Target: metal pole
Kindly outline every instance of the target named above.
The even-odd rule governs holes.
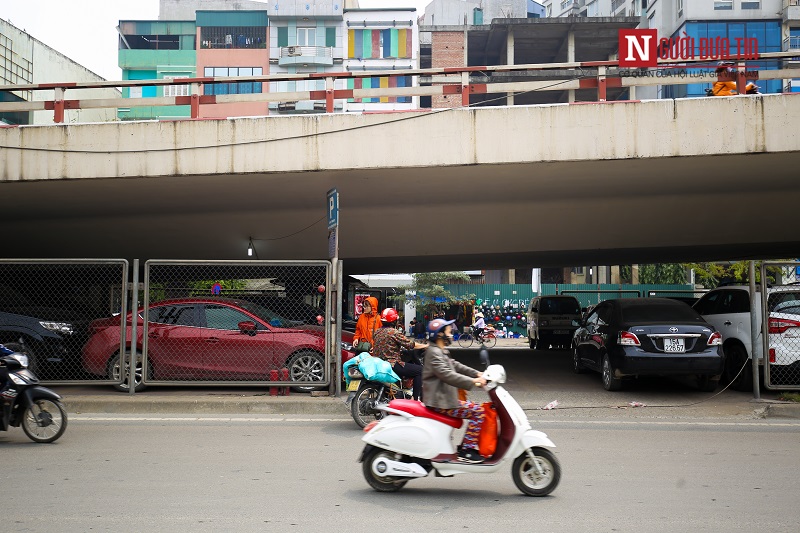
[[[755,262],[751,260],[749,263],[749,280],[750,298],[751,344],[753,384],[754,399],[759,401],[760,397],[758,353],[759,355],[757,335],[758,337],[757,312],[758,306],[761,306],[761,299],[757,297],[755,279]],[[762,274],[762,294],[765,294],[764,279]]]
[[[336,282],[334,286],[335,290],[336,299],[332,307],[335,311],[336,321],[335,329],[336,355],[334,358],[336,362],[335,372],[333,374],[336,380],[336,388],[335,390],[337,397],[341,394],[342,377],[342,367],[341,352],[339,340],[341,339],[342,323],[343,272],[343,262],[337,259],[337,267],[335,271],[336,275]]]
[[[129,392],[131,395],[135,393],[135,377],[137,337],[138,331],[138,294],[139,272],[139,259],[134,259],[133,264],[133,281],[131,301],[132,326],[131,327],[131,347],[129,350],[129,366],[128,370]],[[124,364],[124,357],[120,357],[120,364]],[[125,321],[127,317],[123,316],[122,320]]]

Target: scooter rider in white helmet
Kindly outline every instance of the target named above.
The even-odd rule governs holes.
[[[446,347],[453,341],[452,326],[454,320],[435,319],[430,321],[427,328],[430,344],[425,353],[423,371],[423,394],[426,407],[440,413],[459,418],[468,419],[467,428],[459,455],[459,460],[470,463],[479,463],[484,460],[478,451],[478,438],[480,427],[485,415],[481,405],[471,401],[461,401],[458,397],[458,388],[470,390],[474,387],[483,387],[487,383],[481,372],[458,362],[451,358]]]

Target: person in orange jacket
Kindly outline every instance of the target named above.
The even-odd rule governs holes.
[[[711,90],[711,95],[716,96],[729,96],[738,95],[737,85],[735,81],[726,80],[728,81],[719,80],[719,77],[728,73],[736,73],[732,62],[719,62],[716,72],[718,79],[714,84]],[[746,87],[746,94],[757,94],[759,87],[752,83],[749,83]]]
[[[357,346],[362,341],[368,342],[374,346],[374,341],[373,336],[374,332],[382,326],[382,324],[378,310],[378,299],[369,295],[362,303],[363,311],[359,317],[356,326],[353,342],[353,346]]]

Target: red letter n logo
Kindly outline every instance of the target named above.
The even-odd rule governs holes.
[[[653,29],[638,29],[622,30],[619,30],[619,67],[653,67],[657,65],[657,30]]]

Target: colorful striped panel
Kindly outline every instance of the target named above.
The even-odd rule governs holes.
[[[391,31],[391,57],[395,58],[399,57],[398,34],[399,30],[393,29]]]
[[[370,51],[370,58],[380,58],[380,34],[378,31],[374,31],[370,30],[372,37],[372,47]]]
[[[413,58],[413,32],[410,30],[403,30],[407,32],[406,33],[406,42],[405,40],[406,45],[405,56],[403,57],[409,58]]]
[[[398,76],[390,76],[388,79],[388,84],[389,88],[396,88],[398,85]],[[388,98],[389,103],[393,103],[397,101],[397,97],[392,96]]]
[[[348,58],[355,58],[355,30],[348,30]]]
[[[383,43],[382,58],[386,58],[390,57],[391,49],[391,30],[387,29],[388,30],[382,30],[383,39]]]
[[[362,58],[368,58],[372,57],[372,39],[371,30],[361,30],[362,36]]]
[[[380,87],[383,88],[389,88],[389,78],[387,77],[382,77],[380,78],[379,79]],[[389,101],[389,97],[380,97],[379,100],[382,103],[388,103]]]

